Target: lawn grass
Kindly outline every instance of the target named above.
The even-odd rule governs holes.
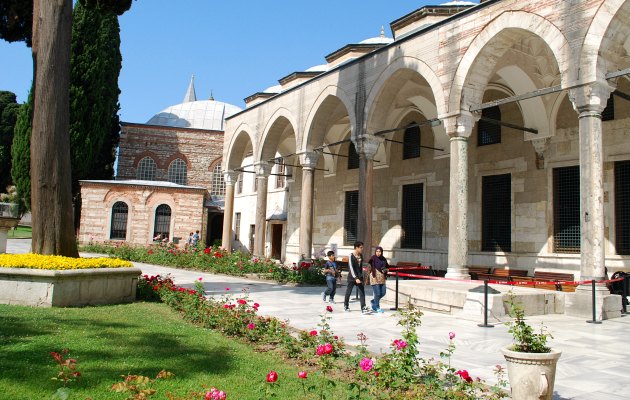
[[[50,398],[60,384],[50,379],[57,375],[57,368],[49,352],[68,348],[72,357],[77,359],[82,378],[71,385],[73,389],[71,399],[125,399],[126,395],[110,391],[111,385],[122,379],[120,375],[135,374],[154,377],[162,368],[175,374],[174,379],[157,381],[153,386],[158,392],[152,399],[166,399],[167,391],[183,397],[189,391],[202,391],[202,385],[213,386],[226,391],[229,399],[260,399],[260,387],[265,385],[266,374],[271,370],[277,371],[279,376],[276,392],[279,399],[303,399],[302,384],[297,377],[298,368],[288,364],[274,353],[256,353],[248,345],[183,321],[180,316],[163,304],[153,303],[136,303],[124,305],[77,308],[36,308],[0,305],[0,397],[10,399],[39,399]],[[339,384],[333,398],[347,399],[346,385]],[[321,378],[310,372],[307,384],[321,384]]]
[[[15,238],[31,238],[32,236],[32,228],[28,226],[18,226],[14,229],[10,229],[8,232],[7,236],[12,239]]]

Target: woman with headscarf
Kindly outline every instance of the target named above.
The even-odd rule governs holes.
[[[376,249],[374,254],[369,261],[369,269],[368,280],[373,290],[373,298],[371,301],[373,310],[379,313],[385,312],[380,307],[380,299],[385,296],[386,290],[386,284],[387,270],[389,266],[387,261],[383,254],[383,248],[379,246]]]

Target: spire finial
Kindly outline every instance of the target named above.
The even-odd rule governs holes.
[[[380,31],[380,37],[383,38],[385,37],[385,34],[384,27],[382,24]]]
[[[210,96],[209,100],[213,101],[215,100],[213,96],[213,91],[211,90]]]
[[[192,74],[190,82],[183,101],[184,103],[197,101],[195,89],[194,84],[194,74]]]

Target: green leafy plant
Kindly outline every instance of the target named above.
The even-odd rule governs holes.
[[[58,389],[51,399],[56,399],[65,400],[69,398],[70,394],[69,384],[76,381],[81,377],[81,373],[77,369],[77,360],[69,356],[69,349],[65,348],[60,352],[51,352],[50,354],[56,363],[58,368],[58,372],[56,376],[51,379],[62,383],[62,387]]]
[[[553,338],[543,325],[541,325],[540,332],[536,333],[533,327],[528,324],[525,319],[525,313],[522,305],[516,302],[514,294],[510,293],[509,299],[507,302],[509,309],[509,315],[514,319],[507,324],[509,327],[509,331],[512,335],[514,339],[514,343],[510,346],[510,350],[518,352],[533,353],[547,353],[551,352],[551,348],[547,344],[548,338]]]

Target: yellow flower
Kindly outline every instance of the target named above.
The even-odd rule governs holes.
[[[94,268],[127,268],[133,266],[131,262],[114,258],[75,258],[69,257],[28,253],[29,254],[0,254],[0,268],[27,268],[34,269],[57,270],[87,269]]]

